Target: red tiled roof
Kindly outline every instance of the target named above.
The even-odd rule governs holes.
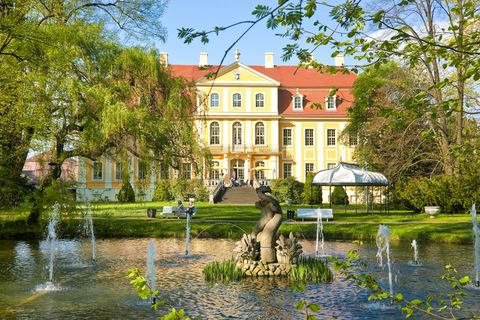
[[[266,68],[263,66],[247,66],[258,72],[279,82],[280,82],[279,95],[279,113],[283,115],[304,117],[305,116],[342,117],[346,117],[348,108],[352,105],[353,99],[353,95],[351,91],[356,74],[352,73],[348,74],[339,73],[335,74],[327,73],[321,73],[314,69],[299,68],[296,66],[276,66],[273,68]],[[173,76],[180,76],[190,80],[197,80],[209,73],[216,72],[219,66],[213,66],[206,70],[200,70],[197,65],[171,65]],[[340,89],[336,92],[337,98],[337,111],[329,111],[325,110],[325,100],[332,87]],[[293,111],[292,102],[292,95],[296,93],[297,87],[304,98],[304,107],[303,111]],[[311,103],[319,103],[323,109],[311,108]]]

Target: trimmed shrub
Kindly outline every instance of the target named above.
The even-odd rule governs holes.
[[[135,193],[129,181],[125,181],[121,189],[117,195],[116,196],[117,200],[122,203],[136,202],[135,201]]]
[[[173,200],[172,193],[171,195],[170,189],[170,185],[168,181],[169,180],[158,180],[155,186],[154,195],[153,193],[152,201],[166,201]]]
[[[332,204],[339,205],[348,205],[349,203],[348,196],[345,190],[342,186],[335,186],[333,191],[331,195],[331,200]]]
[[[202,201],[202,202],[210,200],[209,199],[209,192],[206,186],[204,185],[202,180],[194,180],[193,187],[193,192],[191,192],[196,200],[197,201]]]
[[[313,172],[308,172],[304,186],[302,194],[302,203],[307,204],[313,205],[314,204],[321,204],[322,202],[322,191],[320,186],[312,186],[311,184],[313,180],[314,175]]]
[[[287,200],[291,200],[295,203],[300,203],[302,199],[301,200],[301,195],[303,188],[303,184],[295,179],[295,177],[290,177],[283,179],[277,179],[272,181],[271,187],[273,196],[281,202],[285,202]]]
[[[190,181],[182,178],[178,178],[180,179],[175,179],[170,181],[170,191],[173,197],[178,200],[183,200],[187,199],[191,196],[190,187],[191,184]]]

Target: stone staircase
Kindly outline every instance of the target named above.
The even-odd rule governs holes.
[[[249,204],[254,205],[255,202],[259,200],[254,188],[247,185],[237,187],[228,187],[220,203],[225,204]]]

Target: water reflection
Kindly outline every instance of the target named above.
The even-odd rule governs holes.
[[[146,271],[145,260],[149,239],[97,240],[97,259],[95,264],[91,263],[89,245],[86,241],[58,240],[56,256],[55,284],[61,287],[61,291],[38,294],[32,292],[37,285],[44,283],[47,275],[45,269],[48,253],[44,242],[0,241],[0,270],[8,270],[0,274],[0,318],[48,319],[55,318],[83,319],[128,318],[154,319],[159,315],[149,309],[148,304],[140,302],[125,275],[129,268],[138,267],[144,275]],[[184,239],[154,239],[157,250],[156,271],[156,285],[162,296],[173,306],[186,309],[187,314],[205,319],[231,318],[236,319],[256,318],[267,319],[293,319],[302,317],[295,309],[296,303],[302,298],[320,305],[322,309],[318,314],[318,318],[361,319],[404,319],[397,307],[387,308],[381,304],[368,303],[368,292],[339,277],[329,284],[309,285],[303,293],[292,292],[287,280],[279,278],[247,279],[227,285],[205,283],[201,272],[209,261],[230,259],[235,241],[194,239],[191,244],[192,259],[184,259]],[[404,293],[408,299],[425,298],[427,293],[444,293],[448,286],[439,281],[439,275],[443,273],[443,265],[453,262],[460,274],[472,276],[473,268],[471,247],[447,245],[422,246],[423,267],[414,267],[408,264],[411,259],[411,247],[409,243],[392,243],[391,251],[396,291]],[[342,242],[325,242],[325,251],[344,258],[349,249],[357,248],[361,257],[365,259],[367,271],[375,276],[384,287],[388,287],[388,276],[376,263],[374,246]],[[480,290],[470,290],[465,305],[466,310],[480,310]],[[306,255],[315,255],[315,241],[302,241]]]

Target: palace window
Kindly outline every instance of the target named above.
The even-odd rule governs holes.
[[[218,122],[212,122],[210,125],[210,145],[219,145],[220,143],[220,126]]]
[[[336,96],[328,96],[326,99],[326,110],[336,110]]]
[[[115,165],[115,180],[122,180],[122,167],[121,162],[116,162]]]
[[[232,141],[234,145],[242,145],[242,126],[240,122],[235,122],[233,125],[233,130]]]
[[[336,146],[336,129],[327,129],[327,146]]]
[[[336,163],[327,163],[327,169],[332,169],[336,167]]]
[[[294,93],[293,97],[292,95],[293,110],[295,110],[299,111],[303,110],[303,95],[300,94],[298,88],[295,95]]]
[[[314,146],[314,129],[305,129],[305,146]]]
[[[265,145],[265,127],[263,123],[259,122],[255,124],[255,145]]]
[[[212,108],[216,108],[220,106],[220,101],[219,94],[217,93],[212,93],[210,96],[210,107]]]
[[[358,144],[358,135],[354,132],[350,132],[349,135],[349,145],[352,146],[357,146]]]
[[[305,163],[305,178],[309,172],[313,172],[314,170],[314,163]]]
[[[141,180],[145,180],[147,176],[147,167],[145,163],[141,161],[139,161],[138,164],[138,179]]]
[[[284,163],[283,166],[283,178],[287,178],[291,176],[292,176],[292,167],[293,167],[292,163]]]
[[[265,179],[265,171],[263,170],[255,170],[255,177],[257,180],[261,180]],[[265,162],[263,161],[258,161],[256,162],[255,163],[255,168],[264,167],[265,167]]]
[[[218,161],[212,161],[212,166],[210,169],[210,179],[215,180],[219,180],[220,178],[220,169],[219,171],[220,162]]]
[[[237,93],[236,93],[232,95],[233,107],[236,108],[241,108],[242,106],[242,99],[241,94]]]
[[[185,179],[191,179],[191,164],[189,163],[183,163],[182,166],[182,178]]]
[[[93,180],[102,180],[103,178],[103,164],[101,161],[97,161],[93,163]]]
[[[260,93],[257,93],[255,96],[255,107],[258,108],[263,108],[265,103],[265,101],[264,94]]]
[[[292,138],[292,129],[290,128],[284,128],[283,131],[283,145],[286,146],[292,146],[293,141]]]

